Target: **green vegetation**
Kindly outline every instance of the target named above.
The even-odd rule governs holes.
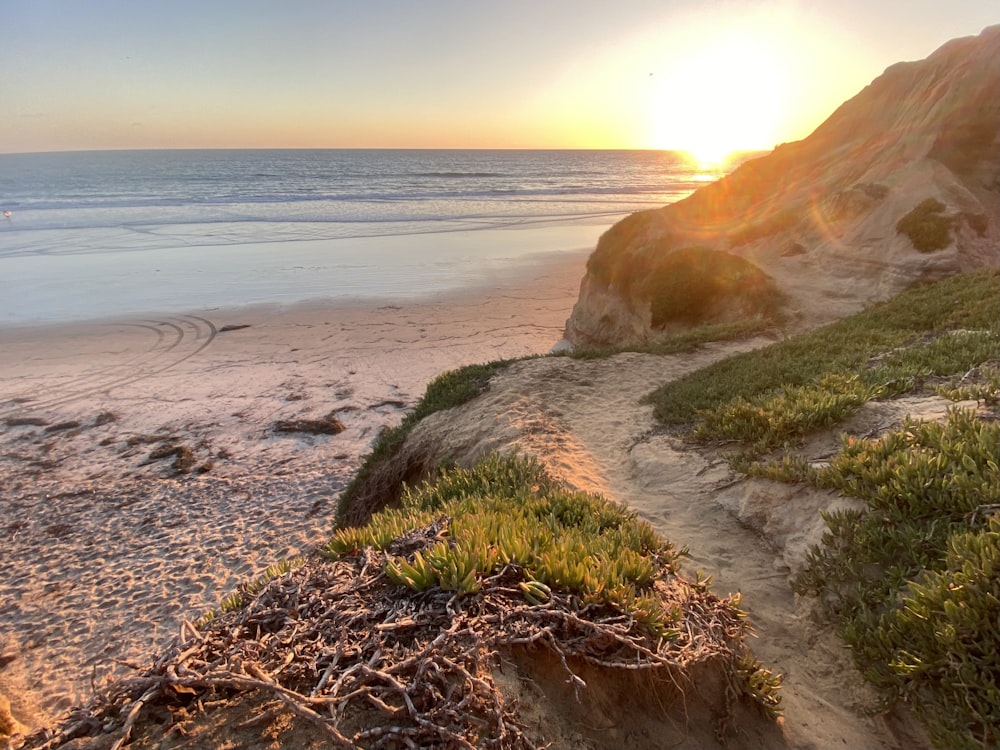
[[[1000,404],[1000,365],[985,363],[980,367],[974,368],[956,382],[949,382],[937,388],[937,394],[955,401],[973,400],[992,406]]]
[[[910,422],[876,440],[847,439],[830,466],[814,473],[812,482],[864,501],[865,509],[825,515],[829,529],[795,582],[797,591],[817,596],[824,611],[836,619],[863,675],[892,699],[902,699],[914,706],[940,748],[995,748],[1000,738],[1000,519],[989,515],[1000,512],[1000,423],[978,419],[969,411],[953,410],[945,424]]]
[[[634,513],[599,496],[569,491],[548,477],[536,460],[492,455],[471,469],[444,470],[434,482],[403,490],[402,508],[382,510],[364,527],[337,530],[328,549],[338,555],[369,545],[382,551],[411,530],[433,526],[435,519],[448,519],[436,534],[443,538],[408,560],[403,556],[391,557],[386,571],[393,581],[419,591],[435,586],[464,593],[477,592],[483,579],[508,564],[524,569],[526,583],[536,582],[580,594],[584,602],[617,603],[660,636],[670,637],[675,616],[659,608],[655,595],[641,593],[663,569],[670,570],[678,558],[669,544],[659,539],[648,523],[638,520]],[[538,597],[541,586],[527,596]]]
[[[346,525],[348,508],[364,499],[358,497],[360,491],[370,480],[374,471],[379,467],[391,461],[398,453],[410,432],[418,422],[436,412],[460,406],[483,392],[491,377],[517,360],[501,360],[486,364],[471,365],[440,375],[428,384],[424,396],[414,410],[406,415],[400,425],[383,431],[340,499],[335,527]]]
[[[896,226],[897,233],[906,235],[910,240],[914,248],[925,253],[933,252],[947,247],[952,243],[951,230],[954,222],[952,218],[943,216],[946,206],[935,198],[927,198],[919,204],[911,211],[899,220]]]
[[[715,409],[705,411],[703,420],[693,432],[693,438],[705,441],[732,440],[750,444],[755,451],[760,452],[776,447],[821,428],[830,427],[840,422],[877,394],[878,390],[861,382],[857,377],[837,374],[827,374],[816,383],[804,386],[786,386],[777,392],[758,395],[751,399],[737,397]]]
[[[774,282],[756,266],[743,258],[724,252],[698,247],[663,252],[655,243],[645,251],[658,260],[641,282],[639,295],[650,300],[652,328],[662,328],[671,324],[693,325],[727,319],[735,311],[740,318],[754,317],[773,318],[777,315],[781,296]]]
[[[632,352],[659,355],[667,355],[694,351],[707,343],[742,339],[774,329],[774,321],[758,318],[728,323],[721,323],[695,326],[680,332],[662,336],[649,343],[637,344],[629,344],[624,346],[595,348],[576,348],[558,356],[568,356],[575,359],[603,359],[625,352]]]
[[[656,226],[656,240],[648,242],[649,224],[655,219],[643,212],[629,216],[605,233],[588,261],[587,270],[591,278],[606,284],[634,306],[650,306],[652,328],[657,329],[759,318],[779,322],[783,297],[773,280],[754,264],[736,255],[705,247],[676,247],[677,241],[664,226]]]
[[[915,390],[929,381],[957,382],[956,376],[996,357],[1000,340],[1000,276],[994,271],[983,271],[913,288],[887,302],[807,334],[724,360],[663,386],[648,397],[659,420],[666,425],[686,425],[701,419],[708,423],[697,431],[700,439],[747,439],[761,442],[762,447],[780,444],[813,429],[811,409],[822,407],[827,416],[819,416],[820,425],[847,415],[863,394],[884,398]]]
[[[240,609],[251,598],[259,592],[270,582],[303,565],[306,560],[301,557],[290,559],[283,559],[271,565],[256,579],[240,585],[238,589],[234,591],[221,600],[218,608],[211,611],[198,620],[198,626],[200,627],[223,614]]]
[[[884,304],[811,333],[724,361],[665,386],[651,396],[659,417],[668,424],[689,425],[692,439],[738,443],[740,452],[729,460],[733,468],[755,476],[837,490],[864,503],[863,509],[826,514],[828,530],[794,583],[798,593],[816,595],[820,609],[836,622],[864,676],[880,690],[887,704],[898,699],[914,706],[938,746],[950,748],[993,748],[1000,741],[1000,521],[994,517],[1000,510],[1000,422],[980,418],[971,410],[953,409],[943,424],[910,421],[876,439],[843,438],[841,449],[828,466],[815,466],[793,450],[797,441],[812,431],[836,425],[871,399],[886,399],[918,391],[995,406],[1000,400],[1000,275],[986,271],[912,289]]]
[[[629,290],[641,264],[640,255],[651,224],[655,222],[650,212],[641,211],[629,215],[615,224],[602,235],[595,250],[588,259],[586,267],[588,275],[624,293]],[[664,238],[661,243],[668,243],[668,239]],[[659,230],[664,231],[662,225]]]
[[[692,591],[706,591],[707,581],[686,582],[675,576],[678,562],[684,551],[676,551],[631,511],[598,495],[571,491],[552,479],[534,459],[492,455],[470,469],[444,469],[435,480],[403,491],[401,508],[389,508],[374,515],[366,526],[337,530],[326,550],[333,558],[356,554],[365,546],[390,553],[384,571],[395,584],[420,592],[435,587],[461,595],[476,595],[488,580],[514,572],[517,589],[530,605],[545,604],[555,591],[572,594],[576,609],[592,605],[615,606],[661,644],[679,639],[684,622],[684,603]],[[761,666],[745,649],[733,654],[735,671],[745,679],[744,690],[769,712],[777,711],[780,679]],[[719,602],[739,619],[737,598]]]

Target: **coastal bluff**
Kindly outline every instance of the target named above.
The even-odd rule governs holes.
[[[805,140],[781,145],[763,157],[748,161],[724,178],[671,205],[632,214],[606,231],[589,260],[577,303],[566,325],[565,337],[578,347],[650,342],[670,331],[670,323],[655,311],[678,286],[663,282],[675,251],[701,248],[726,253],[728,269],[734,255],[754,265],[772,280],[791,320],[807,326],[828,321],[890,297],[915,282],[932,281],[975,268],[1000,266],[1000,27],[990,26],[977,36],[951,40],[922,61],[896,63],[839,108]],[[731,299],[706,307],[706,322],[732,322],[760,314],[747,300]],[[725,285],[718,294],[728,296]]]

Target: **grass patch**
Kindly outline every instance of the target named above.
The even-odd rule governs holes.
[[[715,409],[705,411],[703,420],[691,434],[695,439],[705,441],[731,440],[750,444],[755,452],[761,452],[774,448],[821,428],[830,427],[840,422],[877,394],[878,390],[866,385],[858,377],[832,374],[822,377],[816,385],[798,386],[787,386],[775,393],[769,393],[749,399],[738,397]]]
[[[897,222],[896,228],[897,233],[906,235],[915,249],[925,253],[934,252],[948,247],[952,242],[951,230],[954,222],[953,218],[944,216],[946,206],[935,198],[927,198]]]
[[[732,357],[662,386],[646,398],[654,405],[655,415],[664,425],[683,425],[707,418],[725,426],[724,414],[745,403],[761,409],[772,399],[781,400],[782,394],[795,393],[795,399],[786,400],[790,408],[810,398],[821,402],[830,382],[822,380],[829,376],[856,377],[859,385],[885,396],[911,391],[928,378],[942,378],[965,372],[987,360],[995,359],[1000,335],[1000,276],[993,270],[952,277],[936,284],[919,286],[844,320],[759,350]],[[703,439],[731,439],[732,430],[744,429],[752,433],[751,425],[744,428],[727,427],[715,435],[706,428],[699,434]],[[788,432],[777,422],[770,441],[798,435],[800,422],[786,421],[795,428]],[[757,419],[750,409],[742,408],[747,419]]]
[[[1000,403],[1000,361],[995,360],[970,370],[960,378],[953,378],[936,389],[938,395],[955,401],[974,400],[985,405],[994,406]]]
[[[866,503],[865,510],[825,514],[828,529],[821,544],[810,552],[806,567],[795,581],[796,591],[817,596],[823,611],[836,620],[864,676],[883,691],[888,700],[903,700],[914,706],[938,746],[950,748],[995,747],[1000,740],[1000,658],[997,624],[1000,620],[1000,519],[988,517],[1000,510],[1000,423],[977,419],[971,411],[953,410],[944,424],[910,422],[876,440],[847,439],[830,466],[813,473],[811,481],[819,486],[835,488]]]
[[[415,409],[406,415],[400,425],[384,430],[375,442],[371,452],[365,456],[361,466],[340,498],[335,523],[337,527],[345,525],[348,508],[359,503],[365,504],[384,499],[361,497],[377,468],[393,459],[399,452],[407,436],[417,423],[434,413],[459,406],[474,398],[485,390],[491,378],[518,359],[510,359],[466,366],[440,375],[429,383],[423,397]],[[398,486],[391,490],[398,492]]]
[[[744,453],[729,458],[729,465],[735,471],[744,473],[751,477],[762,478],[789,484],[814,484],[818,482],[818,470],[814,467],[802,456],[794,453],[785,453],[779,459],[770,461],[762,461],[754,460],[756,455]]]

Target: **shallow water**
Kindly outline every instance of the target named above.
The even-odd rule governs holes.
[[[581,151],[276,151],[129,151],[0,155],[0,207],[12,213],[0,222],[0,323],[85,319],[149,311],[174,312],[204,307],[293,302],[319,297],[408,299],[477,284],[537,253],[592,248],[603,231],[628,213],[679,200],[708,178],[680,155],[667,152]]]

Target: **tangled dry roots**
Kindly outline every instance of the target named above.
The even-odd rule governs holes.
[[[680,636],[670,641],[654,638],[618,609],[605,605],[586,605],[556,592],[544,605],[527,604],[516,583],[524,578],[521,569],[510,565],[485,581],[479,593],[461,596],[435,587],[419,594],[391,583],[383,572],[386,554],[364,549],[354,556],[332,561],[315,556],[303,566],[269,582],[238,609],[212,619],[199,628],[186,622],[169,649],[145,672],[120,681],[72,714],[60,731],[32,737],[29,747],[56,748],[77,737],[113,734],[115,750],[127,745],[132,731],[148,709],[189,715],[205,702],[256,690],[280,702],[280,707],[313,724],[337,747],[442,747],[535,748],[518,717],[517,707],[495,688],[492,675],[501,647],[544,647],[556,653],[577,691],[587,686],[570,668],[574,662],[626,670],[656,670],[678,684],[692,665],[722,656],[732,658],[748,627],[735,610],[704,589],[678,580],[659,580],[656,587],[684,611]]]

